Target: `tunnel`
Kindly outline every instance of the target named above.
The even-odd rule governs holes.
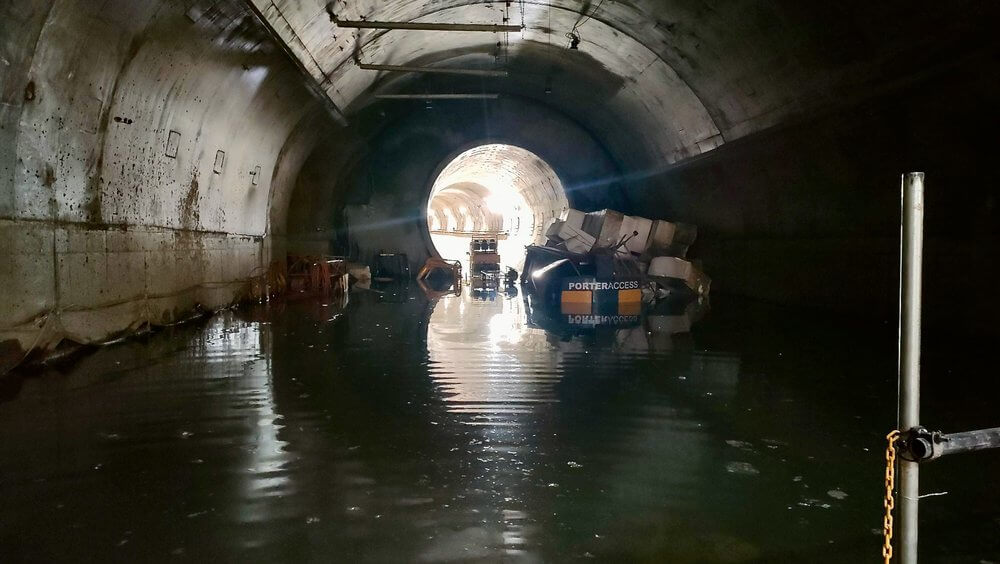
[[[447,163],[433,182],[427,207],[428,224],[435,253],[440,256],[464,258],[475,233],[495,233],[503,237],[497,241],[500,257],[513,257],[506,263],[519,271],[524,265],[522,250],[525,246],[544,242],[544,229],[569,208],[565,192],[556,172],[536,155],[526,150],[511,145],[491,144],[477,146],[462,152]]]
[[[230,557],[258,547],[251,559],[314,560],[321,549],[367,561],[597,558],[688,561],[852,561],[867,551],[874,520],[862,496],[878,497],[878,481],[841,485],[829,473],[787,472],[770,454],[812,459],[806,429],[844,445],[853,462],[817,455],[844,475],[879,474],[885,432],[895,424],[902,175],[922,171],[926,180],[922,313],[928,412],[957,426],[994,426],[988,346],[1000,336],[994,290],[1000,229],[991,150],[998,125],[1000,4],[971,0],[935,4],[713,0],[6,0],[0,5],[0,433],[16,462],[0,463],[0,488],[72,468],[150,471],[150,482],[168,488],[170,469],[194,459],[259,469],[252,477],[226,475],[227,496],[243,501],[217,513],[199,494],[212,488],[206,473],[174,512],[164,490],[149,494],[184,525],[157,540],[165,522],[123,506],[109,482],[87,477],[91,506],[117,508],[137,523],[81,541],[94,555]],[[408,284],[430,258],[460,262],[470,272],[470,243],[479,236],[495,237],[505,268],[525,269],[525,246],[546,246],[549,228],[571,210],[617,213],[698,226],[688,258],[712,278],[711,303],[685,309],[682,330],[662,330],[646,311],[626,316],[642,326],[610,334],[536,321],[523,287],[495,300],[429,296]],[[388,288],[352,288],[342,298],[285,303],[296,257],[335,257],[382,278],[386,257],[398,258],[410,275]],[[968,546],[954,543],[920,549],[930,558],[997,555],[1000,497],[968,490],[941,501],[948,509],[922,519],[958,540],[959,521],[980,535]],[[243,426],[265,434],[230,435],[248,440],[226,463],[170,450],[161,467],[146,468],[134,443],[143,426],[164,442]],[[0,548],[29,560],[71,558],[76,531],[53,542],[27,514],[26,496],[0,510]],[[735,498],[759,505],[764,522],[803,512],[766,542],[762,525],[741,521]],[[994,455],[958,464],[953,475],[968,481],[1000,467]],[[801,475],[818,490],[785,495],[769,484],[754,494],[743,483],[788,478],[784,487],[801,489]],[[371,491],[394,483],[397,505],[367,506],[361,483]],[[797,430],[759,424],[746,414],[779,411]],[[211,540],[200,548],[192,541],[198,519],[212,518]],[[268,481],[295,466],[290,451],[316,472]],[[476,525],[457,509],[487,513],[498,525]],[[305,505],[285,505],[260,493],[270,488]],[[663,494],[668,511],[656,512],[643,492]],[[459,467],[423,466],[423,456],[452,460]],[[953,397],[949,378],[965,377],[969,389]],[[713,476],[722,486],[712,491],[689,476]],[[814,529],[840,518],[829,540]],[[171,409],[179,409],[188,422],[169,427]],[[398,468],[379,466],[386,456],[408,461]],[[615,438],[588,424],[608,420]],[[336,382],[311,373],[337,367]],[[322,450],[330,459],[317,462],[308,453]],[[634,459],[608,459],[618,448]]]

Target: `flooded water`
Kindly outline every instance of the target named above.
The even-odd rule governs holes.
[[[519,296],[476,301],[466,294],[429,301],[415,288],[353,294],[347,307],[302,301],[224,312],[199,325],[183,326],[95,352],[62,372],[51,372],[19,382],[0,406],[0,561],[466,561],[847,562],[878,561],[880,546],[884,435],[895,421],[895,327],[802,314],[723,299],[689,332],[685,315],[615,319],[622,327],[591,327],[586,319],[539,318]],[[991,562],[1000,556],[1000,456],[980,453],[936,462],[923,472],[923,492],[940,494],[922,502],[923,554],[928,561]],[[954,395],[954,382],[982,375],[976,352],[941,345],[926,355],[925,413],[947,431],[998,425],[997,412],[981,387]]]

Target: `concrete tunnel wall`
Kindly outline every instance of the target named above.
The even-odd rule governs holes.
[[[611,206],[630,213],[697,223],[702,231],[694,253],[715,277],[715,290],[778,302],[819,307],[892,322],[896,299],[898,178],[906,170],[925,170],[941,211],[928,213],[929,245],[927,312],[931,318],[972,329],[997,332],[986,281],[994,276],[995,229],[983,226],[996,224],[988,164],[998,75],[996,35],[986,22],[997,21],[999,4],[970,1],[919,6],[900,1],[831,4],[651,1],[592,3],[567,0],[524,6],[525,31],[496,46],[481,35],[342,29],[329,16],[368,20],[499,23],[504,15],[503,3],[407,1],[295,2],[260,2],[267,18],[282,25],[279,34],[295,38],[294,55],[325,70],[316,82],[353,117],[383,114],[358,126],[364,147],[354,167],[376,173],[343,189],[349,203],[364,204],[365,215],[352,223],[380,226],[363,234],[378,247],[419,254],[426,246],[418,222],[404,220],[420,213],[418,186],[447,152],[474,137],[463,130],[491,133],[491,127],[504,128],[516,109],[494,120],[472,116],[519,104],[532,105],[540,116],[556,115],[585,131],[608,158],[610,172],[568,181],[570,203],[585,210]],[[393,104],[379,103],[373,93],[499,92],[500,101],[435,106],[427,123],[428,139],[445,130],[455,132],[451,139],[441,135],[439,151],[426,150],[422,137],[405,133]],[[362,72],[353,61],[490,69],[497,62],[511,73],[504,79]],[[397,134],[410,140],[412,154],[401,160],[381,157],[384,139]],[[567,50],[563,37],[573,28],[583,36],[578,51]],[[964,267],[977,273],[955,283],[951,273]],[[449,113],[459,114],[471,124],[454,124]],[[970,217],[977,230],[961,227]]]
[[[0,282],[8,297],[0,301],[0,339],[4,359],[18,361],[28,347],[54,347],[63,337],[85,343],[105,340],[130,327],[175,321],[196,306],[219,307],[246,293],[248,278],[270,262],[267,213],[272,195],[288,177],[274,174],[293,128],[315,103],[295,69],[238,2],[111,1],[96,5],[85,0],[6,1],[0,9],[3,25],[0,120]]]
[[[288,249],[348,254],[368,263],[378,251],[406,252],[413,270],[419,268],[432,251],[426,223],[426,207],[432,185],[445,166],[464,151],[486,143],[506,143],[529,150],[553,168],[565,189],[569,205],[588,208],[622,207],[619,166],[604,147],[583,127],[559,112],[530,100],[502,99],[486,107],[473,103],[440,103],[430,112],[420,103],[404,103],[386,111],[400,111],[399,119],[391,119],[363,143],[365,156],[349,167],[335,146],[321,145],[305,164],[288,211]],[[382,120],[378,108],[371,108],[368,115],[354,117],[355,129],[365,130],[365,119]],[[338,224],[346,229],[337,234],[330,228],[340,209],[344,214]]]
[[[896,322],[899,286],[900,174],[909,170],[926,172],[924,284],[925,333],[929,336],[955,330],[991,336],[1000,335],[1000,303],[994,297],[995,280],[1000,273],[1000,213],[992,170],[996,117],[994,101],[1000,99],[1000,71],[996,64],[996,51],[970,55],[939,71],[912,81],[879,98],[762,133],[719,150],[710,156],[665,171],[659,178],[663,189],[646,186],[626,189],[629,211],[650,210],[699,225],[699,240],[693,251],[713,277],[713,291],[747,296],[772,302],[847,313],[861,320],[875,319],[894,326]]]
[[[436,231],[500,231],[503,227],[503,216],[489,210],[484,201],[490,194],[489,189],[475,182],[454,182],[445,187],[435,188],[428,206],[427,221],[432,234]]]
[[[964,327],[997,332],[987,281],[995,277],[996,209],[989,169],[997,79],[996,3],[958,2],[921,9],[893,0],[878,6],[673,1],[525,4],[525,31],[501,54],[490,35],[347,31],[336,27],[321,0],[253,2],[291,56],[272,43],[245,3],[234,0],[114,0],[97,6],[84,0],[13,0],[0,5],[0,127],[0,281],[12,297],[0,303],[0,344],[15,356],[28,346],[52,346],[62,337],[93,343],[140,324],[170,322],[196,306],[218,307],[244,295],[249,277],[289,251],[353,253],[364,261],[380,248],[406,252],[416,267],[429,251],[424,208],[432,180],[451,156],[482,142],[512,143],[536,153],[557,171],[572,207],[605,208],[700,224],[702,237],[694,253],[704,259],[719,291],[855,313],[893,309],[898,174],[911,168],[928,171],[929,310]],[[499,21],[501,2],[352,1],[345,16],[388,20]],[[356,68],[355,55],[372,62],[488,67],[500,59],[512,74],[503,80],[370,73]],[[379,103],[374,93],[496,90],[499,100],[434,104]],[[329,119],[297,67],[349,117],[346,128]],[[562,37],[576,25],[583,38],[578,51],[568,51]],[[177,157],[165,156],[171,131],[178,132]],[[226,159],[215,173],[216,151]]]
[[[434,181],[427,210],[434,211],[439,216],[450,216],[453,221],[441,224],[445,230],[506,231],[511,238],[528,243],[540,244],[544,242],[544,228],[569,208],[565,193],[556,172],[538,156],[525,149],[511,145],[489,144],[472,148],[460,154],[447,164]],[[491,198],[496,199],[508,209],[497,212],[490,209]],[[473,221],[468,227],[457,228],[457,223],[468,224],[466,216]]]

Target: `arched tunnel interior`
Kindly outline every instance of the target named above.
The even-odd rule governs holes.
[[[498,252],[512,268],[519,270],[524,266],[523,250],[527,245],[545,243],[544,229],[568,209],[567,197],[556,172],[536,155],[524,149],[509,144],[480,145],[464,151],[451,160],[434,180],[427,208],[427,218],[435,253],[440,256],[464,258],[475,233],[498,234]],[[463,270],[470,270],[466,259]]]
[[[987,344],[1000,336],[994,287],[1000,222],[992,163],[1000,84],[997,2],[963,0],[944,3],[669,0],[107,0],[8,0],[0,4],[0,250],[0,370],[12,373],[97,346],[78,369],[114,372],[99,355],[128,354],[135,370],[160,370],[134,358],[180,353],[131,340],[116,354],[104,345],[178,324],[199,313],[225,311],[208,322],[229,352],[228,330],[256,342],[252,358],[273,357],[273,371],[311,369],[279,355],[309,355],[303,344],[380,356],[367,340],[388,338],[359,321],[324,334],[344,338],[343,348],[254,309],[249,321],[227,308],[259,297],[261,284],[288,273],[288,256],[338,256],[360,265],[375,265],[383,254],[403,255],[412,274],[430,257],[463,260],[476,234],[496,236],[505,265],[522,270],[525,245],[545,245],[547,227],[570,210],[604,210],[698,226],[690,256],[712,279],[712,305],[698,349],[751,347],[789,355],[810,384],[789,384],[812,406],[840,377],[814,364],[836,350],[875,346],[893,358],[900,296],[900,175],[919,170],[926,178],[923,290],[924,347],[930,366],[947,366],[945,338]],[[547,405],[549,389],[542,379],[506,384],[503,360],[491,357],[473,386],[434,373],[434,361],[459,372],[470,367],[455,336],[464,332],[520,350],[567,347],[571,338],[527,337],[520,298],[504,302],[491,322],[467,297],[426,307],[371,290],[350,296],[350,307],[396,306],[370,314],[392,335],[422,335],[424,352],[414,357],[446,391],[495,400],[508,384],[524,405]],[[641,549],[600,547],[596,529],[579,555],[685,561],[725,561],[712,551],[727,543],[745,561],[817,556],[810,546],[765,546],[746,531],[665,547],[651,540]],[[7,419],[0,415],[0,435],[27,432],[37,392],[19,377]],[[362,551],[363,541],[337,538],[354,554],[373,560],[449,560],[448,543],[396,553]],[[685,533],[698,519],[660,516],[638,527],[650,539]],[[720,465],[722,478],[765,479],[769,465],[739,460]],[[490,534],[452,522],[451,546],[496,546]],[[864,416],[863,436],[884,436],[896,399]],[[356,408],[326,384],[302,376],[318,389],[299,393],[338,398],[335,421],[345,425]],[[755,409],[769,393],[764,382],[739,378],[740,408]],[[573,397],[598,414],[609,384],[588,380]],[[963,410],[944,400],[937,413],[979,425],[988,408]],[[867,514],[831,482],[835,509],[852,518]],[[585,346],[545,358],[585,372]],[[694,394],[697,414],[736,422],[703,401],[717,382]],[[387,394],[386,406],[406,405],[389,381],[374,373],[369,384]],[[989,496],[979,500],[985,539],[997,538]],[[767,374],[772,362],[745,353],[741,371]],[[536,556],[552,558],[572,542],[556,533]],[[686,473],[658,451],[640,450],[666,472]],[[290,405],[298,387],[261,376]],[[979,386],[989,369],[965,359],[969,382]],[[867,400],[881,393],[845,377],[843,386]],[[273,436],[271,446],[309,440],[298,429]],[[341,392],[363,404],[376,404],[355,381]],[[211,356],[202,339],[185,327],[176,334]],[[841,324],[839,329],[803,329],[791,321]],[[411,327],[405,316],[426,314],[433,326]],[[684,452],[697,450],[700,437],[679,437]],[[115,402],[138,401],[135,390],[118,390]],[[641,504],[639,491],[619,492],[625,504]],[[886,374],[895,382],[895,364],[871,362]],[[685,360],[687,368],[719,360],[711,356]],[[273,423],[276,404],[253,416]],[[573,512],[554,497],[548,513]],[[863,544],[852,528],[846,554]],[[483,549],[474,559],[514,554]],[[996,541],[982,540],[977,549],[1000,551]],[[599,526],[621,533],[606,515]],[[389,418],[404,424],[405,407]],[[829,363],[849,371],[851,360]]]

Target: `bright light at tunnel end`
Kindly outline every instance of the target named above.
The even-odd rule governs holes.
[[[544,229],[569,206],[562,184],[554,170],[534,153],[516,146],[501,144],[487,144],[472,148],[460,154],[446,165],[434,183],[428,204],[427,217],[432,241],[442,258],[463,260],[471,234],[497,234],[501,239],[501,262],[519,270],[523,262],[523,246],[544,243]]]
[[[506,215],[515,212],[518,208],[523,206],[524,202],[523,198],[518,194],[502,191],[500,192],[491,192],[485,199],[485,203],[488,210],[492,212]]]

